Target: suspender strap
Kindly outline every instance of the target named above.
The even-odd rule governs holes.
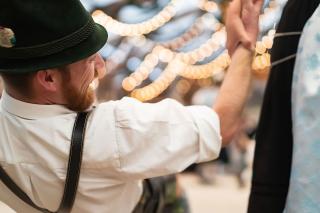
[[[51,213],[49,210],[41,208],[34,204],[32,200],[29,198],[27,194],[20,189],[20,187],[15,184],[11,178],[10,178],[2,167],[1,165],[0,168],[0,176],[3,183],[18,197],[26,203],[33,207],[34,208],[42,212],[47,213]]]
[[[56,211],[59,213],[66,213],[71,212],[74,202],[77,190],[79,179],[81,167],[82,159],[83,148],[83,144],[85,133],[86,124],[89,113],[87,112],[79,112],[76,119],[72,135],[69,156],[68,167],[65,184],[63,197],[58,210]]]
[[[77,115],[72,134],[67,172],[65,185],[64,189],[64,193],[59,207],[56,213],[66,213],[71,212],[74,202],[77,190],[79,179],[81,167],[82,158],[83,144],[85,133],[86,123],[89,116],[89,112],[81,112],[77,114]],[[15,184],[13,180],[9,177],[0,164],[0,178],[5,185],[18,197],[26,203],[38,210],[44,213],[54,213],[46,209],[37,206],[19,186]]]

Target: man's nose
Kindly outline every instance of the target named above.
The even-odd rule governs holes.
[[[98,53],[96,57],[95,68],[96,74],[99,79],[103,78],[106,74],[106,64],[101,55],[99,54]]]

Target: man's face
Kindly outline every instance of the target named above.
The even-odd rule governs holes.
[[[62,88],[63,94],[65,98],[66,103],[66,107],[74,111],[83,111],[89,108],[93,104],[95,100],[94,83],[97,83],[98,78],[102,78],[106,73],[105,62],[99,54],[95,54],[85,59],[69,65],[67,66],[68,71],[62,71]]]

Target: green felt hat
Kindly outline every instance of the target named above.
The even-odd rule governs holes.
[[[90,14],[84,8],[79,0],[0,0],[0,72],[17,73],[23,73],[58,67],[72,63],[88,57],[96,52],[103,47],[106,42],[108,35],[104,27],[94,22]]]

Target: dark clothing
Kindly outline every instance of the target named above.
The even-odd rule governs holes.
[[[293,139],[292,134],[291,101],[291,89],[292,77],[295,60],[291,60],[273,67],[271,71],[266,90],[256,137],[256,146],[254,159],[252,185],[251,192],[249,200],[248,213],[278,213],[283,212],[285,206],[289,183],[291,167]],[[278,27],[277,32],[291,32],[302,31],[306,22],[313,13],[319,4],[320,0],[289,0],[285,7]],[[296,53],[300,36],[283,37],[275,38],[274,45],[272,49],[271,60],[274,61]]]
[[[162,176],[144,180],[143,185],[143,193],[133,212],[134,213],[189,213],[189,207],[188,202],[184,194],[178,195],[176,194],[177,188],[177,180],[175,175],[170,175],[166,176]]]

